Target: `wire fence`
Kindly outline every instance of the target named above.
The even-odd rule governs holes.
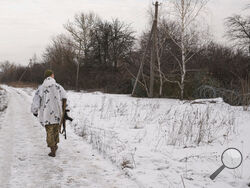
[[[243,105],[245,100],[248,99],[250,99],[250,93],[242,94],[242,92],[234,90],[231,90],[223,88],[218,88],[207,85],[202,85],[195,91],[194,96],[196,98],[216,98],[220,97],[223,98],[224,101],[232,105],[239,106]]]

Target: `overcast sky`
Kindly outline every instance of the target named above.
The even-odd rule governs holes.
[[[103,18],[106,19],[118,18],[127,23],[131,23],[131,25],[136,32],[139,33],[147,27],[148,20],[147,11],[154,0],[0,0],[0,62],[7,60],[17,63],[27,65],[30,58],[35,54],[39,57],[43,52],[47,44],[49,44],[52,37],[64,32],[63,26],[68,20],[73,18],[76,13],[93,11]],[[212,33],[218,41],[225,41],[222,37],[224,33],[223,19],[234,14],[241,13],[245,5],[249,3],[250,0],[210,0],[207,9],[206,18]]]

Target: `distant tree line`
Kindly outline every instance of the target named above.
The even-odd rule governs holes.
[[[75,89],[75,87],[79,87],[79,89],[100,89],[109,92],[128,92],[130,89],[130,81],[123,69],[121,68],[123,64],[130,56],[134,49],[135,39],[133,30],[131,29],[129,25],[117,19],[110,21],[103,20],[93,13],[82,13],[75,16],[74,20],[67,23],[64,26],[67,33],[58,35],[52,39],[51,44],[47,46],[43,55],[42,60],[38,62],[32,58],[28,67],[12,64],[8,62],[1,62],[1,82],[13,82],[17,81],[42,83],[44,70],[48,69],[52,69],[55,73],[57,81],[68,88]],[[76,81],[77,75],[79,79]]]
[[[43,80],[43,72],[47,69],[55,70],[56,80],[68,89],[87,89],[100,90],[111,93],[118,93],[131,94],[133,87],[147,43],[151,31],[145,30],[141,36],[136,37],[134,32],[129,25],[117,19],[110,21],[104,20],[93,13],[82,13],[75,16],[75,18],[64,25],[66,33],[56,36],[46,48],[42,58],[39,62],[33,57],[29,65],[25,66],[16,65],[9,62],[2,62],[0,68],[0,76],[1,82],[7,83],[21,81],[41,84]],[[225,23],[227,30],[227,36],[229,40],[234,42],[234,46],[230,47],[219,44],[210,38],[208,33],[200,29],[197,21],[189,25],[182,25],[180,21],[187,23],[184,18],[180,19],[167,19],[162,17],[159,20],[157,36],[158,45],[157,48],[158,63],[160,64],[160,69],[155,70],[156,74],[155,83],[155,92],[154,97],[168,97],[189,99],[199,97],[204,97],[199,95],[199,89],[203,86],[210,86],[216,88],[221,88],[235,92],[244,95],[250,91],[248,82],[249,78],[250,62],[248,51],[250,44],[250,19],[237,15],[227,19]],[[145,65],[143,69],[143,77],[148,83],[149,77],[149,70],[150,52],[147,52]],[[145,85],[140,81],[136,91],[136,95],[142,97],[147,96]],[[187,14],[188,18],[192,18],[192,14]],[[194,10],[188,7],[184,10]],[[186,31],[184,35],[183,31],[184,27]],[[180,3],[180,7],[185,5]]]

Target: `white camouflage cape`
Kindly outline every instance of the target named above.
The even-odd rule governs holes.
[[[62,99],[66,99],[66,93],[63,87],[57,83],[56,82],[52,77],[47,77],[49,78],[46,78],[41,86],[39,86],[35,93],[31,107],[31,112],[34,114],[38,114],[39,120],[42,125],[42,126],[54,124],[59,124],[62,116]]]

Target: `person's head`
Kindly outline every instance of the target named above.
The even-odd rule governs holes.
[[[52,70],[48,69],[44,72],[44,77],[46,78],[50,77],[54,78],[54,72]]]

